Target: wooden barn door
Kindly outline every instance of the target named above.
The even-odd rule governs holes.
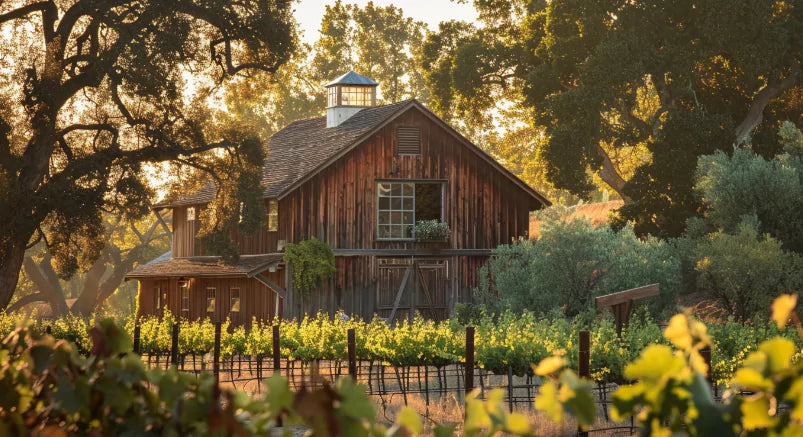
[[[448,317],[448,298],[451,294],[449,277],[450,272],[448,259],[378,258],[377,314],[381,317],[391,321],[411,317],[416,310],[426,318],[440,320]]]

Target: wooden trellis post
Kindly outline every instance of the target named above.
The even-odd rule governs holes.
[[[215,322],[214,332],[215,336],[214,340],[213,361],[213,370],[215,381],[216,387],[219,383],[220,361],[221,337],[221,322]]]
[[[138,355],[140,354],[140,345],[141,329],[139,324],[138,324],[134,326],[133,341],[133,352]]]
[[[578,361],[578,375],[582,378],[590,378],[590,335],[589,331],[580,331],[579,334]],[[588,432],[583,430],[578,424],[578,437],[588,437]]]
[[[356,338],[355,329],[352,328],[347,330],[347,336],[348,368],[349,374],[356,383],[357,380],[356,352]]]
[[[474,369],[475,363],[474,359],[475,345],[475,329],[472,325],[466,328],[466,346],[465,373],[465,394],[468,396],[474,387]]]
[[[171,349],[171,353],[170,357],[172,365],[178,367],[179,338],[179,323],[177,322],[172,325]]]
[[[272,329],[273,329],[272,347],[273,351],[273,368],[274,374],[280,374],[281,364],[280,337],[280,325],[274,325]]]

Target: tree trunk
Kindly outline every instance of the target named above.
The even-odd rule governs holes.
[[[36,264],[34,260],[29,256],[24,259],[24,265],[26,272],[31,280],[50,305],[53,316],[61,316],[69,311],[61,286],[54,272],[47,270],[51,269],[50,260],[50,255],[46,254],[44,259],[41,264],[42,268]]]
[[[106,270],[105,256],[101,255],[87,272],[83,275],[83,284],[80,294],[70,309],[72,313],[84,316],[89,316],[96,309],[99,304],[99,294],[100,282]]]
[[[632,200],[622,192],[626,183],[626,182],[617,170],[615,165],[606,151],[600,146],[596,146],[598,154],[602,157],[603,161],[602,166],[598,172],[599,177],[607,184],[627,203]]]
[[[0,262],[0,309],[6,308],[10,302],[16,290],[19,278],[19,274],[25,257],[25,244],[12,244],[12,246],[5,251],[6,256]]]

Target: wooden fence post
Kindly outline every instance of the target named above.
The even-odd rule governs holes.
[[[140,353],[140,340],[141,330],[140,325],[136,324],[134,328],[133,339],[133,353],[139,355]]]
[[[466,329],[466,342],[465,346],[466,350],[465,365],[465,394],[467,395],[474,389],[474,371],[475,363],[474,359],[475,345],[475,328],[469,325]]]
[[[215,322],[215,331],[213,359],[213,371],[215,379],[215,384],[218,385],[219,383],[220,359],[221,328],[221,322]]]
[[[280,336],[280,325],[273,325],[273,341],[272,345],[273,359],[273,366],[274,374],[280,374],[281,365]]]
[[[356,383],[357,379],[356,354],[356,339],[355,330],[352,328],[347,330],[347,336],[348,358],[348,368],[349,374]]]
[[[507,372],[508,374],[508,391],[509,409],[509,413],[513,413],[514,404],[513,406],[514,399],[513,378],[513,373],[512,366],[508,366]]]
[[[179,338],[179,323],[177,322],[172,325],[171,351],[171,355],[170,356],[172,365],[178,367]]]
[[[711,348],[707,346],[699,351],[705,363],[707,368],[706,380],[709,382],[716,397],[716,387],[714,387],[715,382],[712,377],[711,360]]]
[[[581,378],[590,378],[590,336],[589,331],[580,331],[579,334],[578,363],[578,373]],[[588,432],[583,430],[578,424],[578,437],[588,437]]]

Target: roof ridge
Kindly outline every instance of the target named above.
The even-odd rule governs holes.
[[[330,128],[319,122],[326,116],[313,117],[294,121],[272,135],[268,141],[269,153],[263,164],[261,183],[264,187],[263,198],[280,198],[351,149],[370,135],[409,109],[415,107],[428,117],[442,125],[461,142],[469,145],[471,149],[545,204],[550,204],[547,200],[519,178],[514,175],[486,152],[467,139],[454,128],[444,121],[422,103],[415,98],[411,97],[397,102],[361,109],[338,126]],[[214,199],[217,191],[213,184],[169,204],[162,203],[155,205],[155,209],[174,206],[187,206],[207,203]]]
[[[353,115],[356,115],[365,111],[370,111],[410,102],[411,101],[417,101],[417,99],[413,97],[407,99],[401,100],[397,102],[380,105],[369,107],[364,108]],[[327,116],[325,115],[321,115],[313,117],[309,117],[295,120],[286,125],[285,128],[281,129],[272,135],[280,132],[286,128],[295,124],[306,121],[324,118]]]

